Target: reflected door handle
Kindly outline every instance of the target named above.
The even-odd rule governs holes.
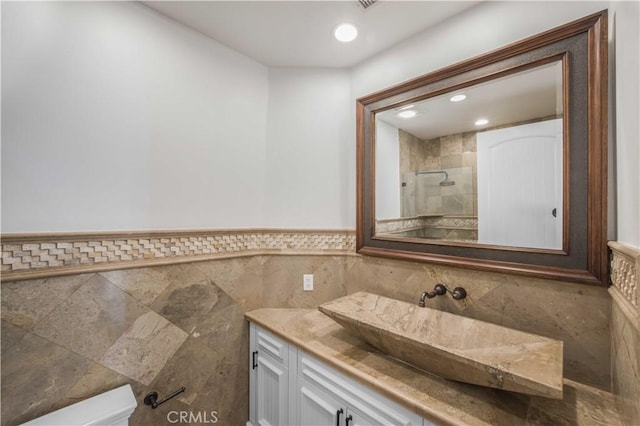
[[[552,211],[552,213],[553,217],[557,217],[557,210],[555,207]]]
[[[352,421],[353,420],[351,415],[350,415],[348,416],[347,416],[345,420],[346,420],[346,426],[349,426]]]
[[[343,409],[341,408],[337,410],[336,415],[336,426],[340,426],[340,418],[343,413]]]

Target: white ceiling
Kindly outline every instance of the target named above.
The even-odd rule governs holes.
[[[443,136],[519,123],[538,118],[558,115],[562,113],[562,66],[560,60],[552,63],[442,95],[415,103],[411,109],[415,110],[420,114],[413,118],[405,119],[397,117],[397,113],[402,107],[391,109],[377,114],[376,118],[425,140]],[[461,102],[451,102],[450,97],[455,94],[465,94],[468,98]],[[478,127],[473,123],[480,118],[489,119],[489,124]]]
[[[146,1],[146,5],[176,20],[209,36],[223,44],[268,66],[281,67],[350,67],[381,51],[450,17],[480,2],[478,1],[379,1],[365,11],[356,0],[340,1]],[[359,29],[358,39],[350,43],[342,43],[334,39],[332,31],[341,22],[351,22]]]

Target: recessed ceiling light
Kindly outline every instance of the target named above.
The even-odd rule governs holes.
[[[476,126],[480,126],[488,124],[490,122],[486,119],[482,118],[483,119],[478,119],[475,123]]]
[[[462,101],[466,99],[466,95],[462,94],[459,94],[452,96],[450,99],[451,102],[458,102]]]
[[[400,111],[410,109],[414,107],[416,105],[412,104],[409,104],[411,105],[407,105],[400,108],[397,110]]]
[[[397,113],[397,116],[401,118],[405,118],[406,119],[415,117],[417,114],[418,113],[414,110],[404,110]]]
[[[342,42],[350,42],[354,40],[357,36],[358,32],[355,26],[349,23],[345,23],[338,25],[334,31],[334,35],[336,39]]]

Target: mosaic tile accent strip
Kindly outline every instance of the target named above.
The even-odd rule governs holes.
[[[120,267],[128,262],[152,262],[193,257],[200,259],[213,258],[224,255],[266,251],[273,252],[274,250],[305,253],[321,251],[338,252],[355,252],[355,236],[353,231],[261,230],[230,230],[228,231],[176,231],[137,233],[73,234],[29,235],[6,235],[2,237],[2,254],[1,269],[3,281],[11,280],[14,275],[25,275],[29,272],[57,271],[67,268],[80,269],[84,266],[106,266],[112,264]]]
[[[413,217],[411,218],[403,218],[383,220],[377,221],[376,226],[376,233],[387,233],[396,231],[422,227],[425,224],[422,218]]]
[[[478,226],[478,221],[477,217],[465,216],[438,216],[434,217],[425,216],[421,217],[417,217],[381,220],[376,222],[376,232],[381,233],[390,233],[398,231],[414,229],[426,227],[435,227],[457,229],[462,229],[477,230]]]
[[[632,247],[615,242],[610,242],[609,245],[612,251],[611,268],[611,278],[612,284],[625,298],[636,309],[640,309],[638,302],[638,282],[640,278],[638,275],[638,269],[640,266],[640,250],[636,249]]]
[[[477,217],[461,216],[442,216],[444,217],[425,218],[425,224],[432,226],[437,226],[447,228],[451,228],[478,229],[478,221]]]

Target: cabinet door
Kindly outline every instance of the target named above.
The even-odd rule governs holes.
[[[251,322],[249,330],[250,343],[249,344],[250,348],[249,361],[249,425],[257,425],[256,416],[256,410],[257,406],[256,402],[257,384],[257,368],[256,329],[256,325]]]
[[[385,398],[319,361],[304,353],[299,352],[298,375],[301,376],[316,388],[335,398],[352,416],[349,426],[354,424],[380,426],[384,425],[403,426],[422,426],[422,418],[415,413]]]
[[[297,407],[297,411],[294,423],[298,426],[324,426],[343,425],[345,416],[344,407],[338,402],[299,376],[297,383],[296,391]]]
[[[258,425],[265,426],[282,426],[288,424],[288,373],[286,367],[264,355],[258,354],[257,360],[256,385],[256,421]]]
[[[382,416],[375,410],[367,410],[367,406],[360,410],[357,410],[350,406],[347,410],[345,420],[345,425],[350,426],[394,426],[397,424],[391,422],[386,418]]]

